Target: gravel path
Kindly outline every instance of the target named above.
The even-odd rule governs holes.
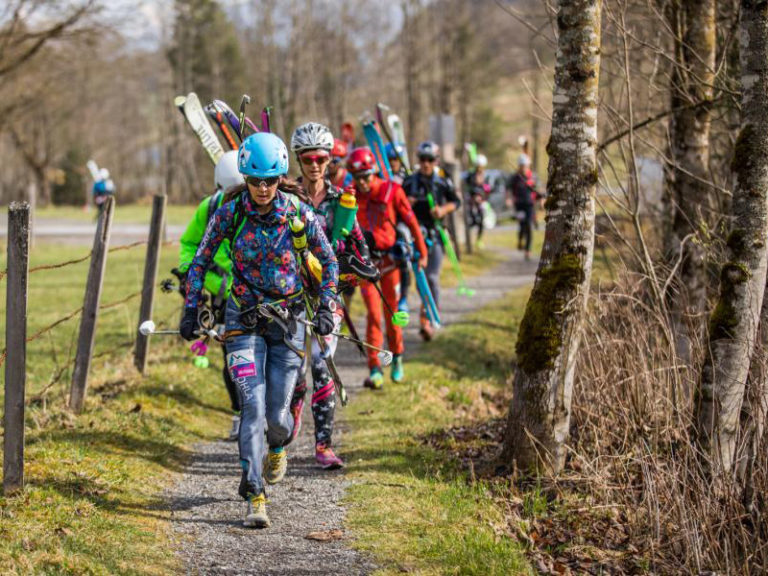
[[[257,531],[240,527],[245,506],[237,494],[240,473],[236,443],[218,442],[197,445],[188,469],[167,496],[171,502],[173,530],[188,574],[211,574],[308,575],[317,574],[358,575],[372,572],[376,565],[345,543],[343,495],[349,483],[342,471],[325,472],[314,467],[313,423],[309,406],[305,405],[303,425],[299,438],[289,448],[289,470],[284,481],[268,489],[268,512],[273,526]],[[451,323],[463,315],[500,297],[510,290],[532,281],[536,266],[535,262],[523,262],[519,253],[503,252],[505,261],[489,273],[469,280],[469,285],[477,290],[473,298],[459,297],[450,289],[444,289],[442,311],[443,323]],[[354,410],[354,395],[360,391],[367,369],[354,347],[341,341],[337,357],[337,363],[352,400],[346,409],[337,408],[337,422],[334,443],[342,458],[344,453],[344,410]],[[412,353],[418,346],[417,321],[406,332],[406,349]],[[307,539],[310,533],[333,536],[332,530],[337,530],[336,537],[326,541]]]

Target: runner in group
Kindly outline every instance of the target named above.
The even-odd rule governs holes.
[[[195,339],[205,272],[225,238],[230,240],[233,282],[226,310],[226,334],[227,366],[240,394],[242,412],[238,446],[242,471],[239,493],[248,502],[244,525],[250,527],[269,526],[264,483],[273,484],[283,479],[287,468],[286,445],[291,441],[294,423],[289,405],[300,367],[305,332],[300,323],[305,314],[300,262],[294,250],[290,223],[297,217],[303,222],[309,247],[322,266],[322,277],[319,288],[319,302],[314,318],[316,333],[324,337],[333,331],[338,265],[330,245],[310,208],[284,191],[289,164],[287,147],[272,133],[257,133],[245,139],[239,148],[238,167],[246,183],[229,191],[223,205],[215,212],[188,273],[185,309],[180,326],[181,335],[188,340]],[[277,310],[298,321],[283,323],[270,320],[263,310]],[[268,452],[263,465],[265,429]]]
[[[488,162],[485,155],[479,154],[476,159],[476,165],[475,169],[468,172],[464,181],[465,197],[468,204],[469,214],[469,224],[470,228],[477,228],[477,233],[476,242],[479,249],[483,249],[483,243],[482,239],[484,230],[484,209],[483,204],[487,201],[491,191],[490,185],[486,181],[486,174],[485,169]]]
[[[224,154],[215,167],[214,176],[216,190],[214,194],[205,198],[199,205],[180,239],[179,264],[176,272],[180,280],[182,290],[186,293],[186,276],[205,233],[207,227],[217,209],[222,205],[226,190],[245,183],[238,169],[238,152],[233,150]],[[230,247],[229,240],[225,238],[221,243],[204,277],[204,288],[210,295],[211,310],[214,314],[215,324],[223,325],[225,321],[225,311],[232,283]],[[240,403],[238,390],[231,378],[225,362],[223,376],[233,414],[229,440],[237,440],[240,424]],[[222,345],[222,350],[226,361],[226,349]]]
[[[369,255],[363,234],[353,215],[351,228],[345,238],[335,238],[333,233],[336,220],[341,218],[345,208],[341,203],[343,191],[331,183],[327,176],[327,171],[335,144],[331,131],[321,123],[309,122],[296,128],[291,138],[291,149],[296,155],[301,172],[300,187],[295,193],[314,211],[318,224],[335,247],[336,254],[339,259],[350,249],[357,250],[359,256],[367,263]],[[336,397],[334,383],[318,343],[313,341],[310,367],[313,383],[311,406],[315,427],[315,458],[319,466],[325,469],[335,469],[343,466],[343,461],[332,450],[332,437]],[[291,404],[291,410],[295,421],[294,436],[298,434],[307,386],[303,365]],[[337,336],[330,335],[325,338],[327,349],[332,357],[337,347]],[[343,309],[339,305],[334,316],[334,326],[337,330],[343,321]]]
[[[523,152],[518,158],[518,167],[516,172],[511,175],[507,186],[507,190],[510,196],[510,200],[514,207],[519,225],[518,242],[518,250],[524,251],[525,260],[530,260],[530,254],[532,238],[532,229],[535,222],[535,213],[536,205],[542,197],[538,190],[537,178],[530,168],[531,162],[529,156]]]
[[[346,142],[340,139],[334,139],[334,143],[331,150],[331,158],[328,167],[328,173],[330,181],[334,186],[341,188],[346,188],[352,185],[352,177],[345,167],[345,163],[347,159],[348,151],[348,147]]]
[[[436,305],[440,306],[440,294],[439,277],[444,254],[444,249],[440,235],[434,224],[460,207],[460,200],[450,179],[438,175],[437,164],[439,157],[439,147],[435,142],[425,141],[418,146],[417,153],[419,164],[418,171],[407,178],[403,183],[403,187],[419,223],[423,229],[426,242],[429,246],[429,256],[425,271],[430,289]],[[434,329],[427,318],[426,311],[422,305],[420,320],[421,326],[420,333],[423,339],[428,341],[433,337]],[[429,199],[430,195],[435,206],[431,209]]]
[[[394,144],[390,142],[385,145],[385,150],[390,164],[392,180],[401,185],[407,176],[407,172],[401,159],[406,153],[405,147],[400,144]]]
[[[396,224],[398,219],[407,225],[413,237],[416,249],[420,254],[419,265],[423,267],[427,265],[427,248],[416,218],[401,186],[390,180],[383,180],[378,176],[376,162],[369,147],[355,149],[350,155],[347,165],[353,176],[358,206],[358,220],[365,233],[371,253],[381,272],[380,286],[388,305],[382,309],[383,304],[374,284],[370,282],[361,282],[361,292],[367,311],[366,339],[371,344],[379,347],[384,343],[381,329],[382,313],[386,312],[386,328],[389,347],[394,356],[392,366],[391,377],[394,382],[403,382],[404,374],[402,358],[404,346],[401,328],[395,325],[389,311],[397,308],[400,277],[398,268],[390,253],[396,242]],[[369,376],[364,383],[367,388],[380,389],[383,385],[383,374],[380,361],[375,352],[369,350],[368,355]]]

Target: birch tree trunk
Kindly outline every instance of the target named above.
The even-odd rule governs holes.
[[[672,321],[676,335],[677,352],[684,363],[691,362],[691,340],[685,320],[685,316],[702,314],[706,304],[706,251],[702,237],[712,219],[713,190],[709,182],[710,128],[711,106],[713,91],[716,48],[715,19],[715,0],[684,0],[679,8],[673,11],[673,25],[678,35],[675,48],[675,66],[672,72],[671,104],[674,111],[670,123],[670,143],[673,165],[670,171],[673,205],[671,244],[669,248],[671,259],[680,262],[675,294],[669,297]]]
[[[768,207],[766,203],[768,188],[768,3],[764,0],[742,0],[740,4],[740,52],[742,95],[741,100],[741,129],[736,143],[732,169],[734,180],[732,211],[733,222],[728,241],[728,260],[721,269],[719,299],[710,319],[708,356],[702,370],[700,388],[696,404],[697,440],[704,453],[709,454],[716,472],[727,473],[731,471],[734,461],[746,381],[755,342],[766,279],[766,244]]]
[[[549,162],[547,190],[545,242],[533,289],[521,324],[516,348],[518,365],[514,381],[514,393],[509,412],[503,452],[505,462],[527,470],[541,468],[558,473],[565,461],[564,445],[568,436],[575,362],[581,334],[581,325],[587,299],[592,265],[594,232],[594,197],[597,181],[597,114],[601,35],[601,0],[560,0],[557,20],[559,33],[553,100],[553,116],[551,136],[548,146]]]

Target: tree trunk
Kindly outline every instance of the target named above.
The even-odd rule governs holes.
[[[713,92],[716,46],[715,21],[715,0],[684,0],[679,8],[672,12],[673,27],[679,34],[675,52],[675,66],[672,72],[671,107],[677,110],[670,119],[670,143],[673,165],[670,170],[673,211],[670,255],[672,262],[681,261],[674,293],[669,296],[673,328],[677,337],[676,348],[683,363],[689,363],[691,359],[691,340],[685,317],[700,315],[705,309],[707,292],[705,235],[711,226],[714,203],[713,188],[709,183],[710,127],[710,114]],[[705,104],[689,107],[699,103]]]
[[[742,75],[741,128],[736,144],[732,170],[734,179],[732,213],[733,223],[728,240],[728,259],[721,271],[719,299],[711,317],[708,353],[701,375],[701,382],[696,404],[697,440],[703,452],[710,455],[716,472],[728,473],[733,467],[746,381],[754,347],[766,279],[767,194],[768,182],[768,4],[763,0],[742,0],[740,22],[740,58]]]
[[[521,324],[516,348],[518,364],[514,381],[514,393],[509,413],[504,448],[505,461],[525,470],[543,468],[557,473],[562,467],[565,459],[564,444],[568,436],[574,371],[591,274],[594,236],[594,197],[597,181],[597,116],[601,26],[601,0],[560,0],[557,20],[559,33],[553,101],[553,121],[548,149],[549,165],[547,189],[545,242],[533,289]]]
[[[401,4],[403,19],[403,32],[404,36],[403,49],[403,55],[405,78],[405,84],[407,104],[407,128],[406,132],[407,148],[412,152],[416,150],[418,120],[420,113],[420,102],[417,81],[417,52],[415,48],[414,13],[418,13],[420,6],[419,0],[403,0]]]

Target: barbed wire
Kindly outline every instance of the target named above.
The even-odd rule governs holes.
[[[50,324],[39,330],[31,336],[27,337],[25,341],[28,343],[35,341],[55,328],[59,325],[75,317],[83,311],[83,305],[77,309],[56,320]],[[100,304],[99,310],[107,310],[124,304],[141,295],[142,291],[139,290],[119,300],[104,304]],[[2,366],[7,356],[7,348],[4,348],[0,354],[0,366]]]
[[[68,260],[57,263],[37,266],[30,269],[28,273],[33,274],[41,271],[58,269],[81,263],[90,259],[92,255],[92,250],[85,255],[81,257]],[[132,249],[139,246],[148,245],[148,239],[134,242],[109,248],[107,252],[110,253]],[[162,242],[161,246],[171,246],[177,243],[176,239]],[[0,273],[0,282],[7,276],[7,269],[3,269]]]

